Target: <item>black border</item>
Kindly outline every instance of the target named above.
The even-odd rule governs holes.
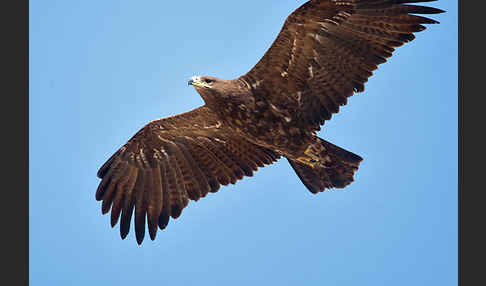
[[[484,147],[486,142],[483,138],[486,122],[485,118],[486,113],[484,101],[485,97],[483,85],[486,81],[484,67],[484,52],[486,47],[483,43],[484,33],[484,10],[479,6],[485,4],[484,1],[470,1],[458,0],[458,49],[459,53],[458,76],[458,167],[458,257],[459,285],[483,285],[485,280],[484,275],[484,242],[486,238],[484,234],[485,227],[483,210],[485,201],[478,197],[486,189],[484,184],[485,172],[484,161]]]
[[[1,115],[2,125],[2,154],[8,160],[2,162],[2,180],[8,183],[2,185],[2,244],[3,248],[2,285],[29,285],[29,242],[28,238],[29,230],[28,218],[29,214],[28,194],[29,171],[28,164],[29,150],[28,139],[29,131],[28,127],[29,117],[28,93],[29,85],[29,55],[28,51],[29,43],[28,33],[29,27],[29,5],[28,0],[19,1],[5,1],[2,7],[0,21],[2,25],[2,64],[0,69],[2,73],[1,85],[3,90],[2,99],[4,110]]]

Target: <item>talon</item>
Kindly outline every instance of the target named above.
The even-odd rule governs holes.
[[[298,157],[296,160],[306,165],[309,165],[313,167],[314,163],[313,165],[312,159],[311,159],[308,157]]]
[[[304,154],[308,156],[311,160],[318,161],[320,160],[319,156],[317,156],[313,153],[312,146],[309,146],[304,152]]]
[[[310,145],[310,147],[305,150],[304,152],[304,156],[298,157],[297,160],[298,161],[304,164],[308,165],[312,167],[319,166],[320,164],[320,158],[314,154]]]

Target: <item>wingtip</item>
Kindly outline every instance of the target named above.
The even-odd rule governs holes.
[[[122,240],[125,240],[128,234],[128,232],[123,230],[120,226],[120,236]]]
[[[159,218],[159,227],[162,231],[163,230],[168,226],[169,222],[169,216],[167,215],[161,215]]]
[[[116,219],[112,217],[110,221],[110,224],[113,229],[116,225],[118,221],[118,218],[116,218]]]
[[[416,6],[422,8],[422,10],[417,13],[422,14],[440,14],[445,12],[447,12],[443,10],[438,8],[432,7]]]
[[[156,237],[157,233],[157,225],[155,229],[156,230],[152,230],[152,228],[149,228],[149,236],[152,241],[154,241]]]
[[[434,14],[439,14],[444,13],[447,11],[437,8],[432,8],[435,9],[436,13]]]

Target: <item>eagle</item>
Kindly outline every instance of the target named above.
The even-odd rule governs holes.
[[[151,121],[140,130],[102,165],[97,174],[101,181],[96,191],[96,200],[102,201],[101,208],[103,215],[111,211],[111,227],[120,222],[120,235],[123,240],[129,233],[133,212],[136,241],[139,245],[143,242],[146,226],[153,241],[158,229],[166,229],[170,219],[177,219],[191,200],[195,201],[219,190],[221,185],[233,184],[245,177],[251,177],[257,169],[273,163],[284,156],[306,188],[314,194],[333,188],[343,188],[351,183],[362,158],[317,136],[319,130],[353,94],[364,91],[364,84],[378,66],[390,58],[396,48],[414,39],[414,33],[425,30],[424,24],[434,24],[440,22],[416,14],[433,14],[445,12],[440,9],[412,4],[429,0],[313,0],[303,4],[287,17],[277,37],[258,63],[247,73],[235,79],[226,80],[211,76],[194,76],[188,81],[204,100],[204,105],[184,113]]]

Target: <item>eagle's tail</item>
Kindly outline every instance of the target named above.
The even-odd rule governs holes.
[[[323,151],[318,155],[321,159],[321,164],[318,164],[313,167],[299,161],[287,158],[288,161],[299,177],[304,185],[308,188],[310,192],[315,193],[322,192],[326,189],[335,188],[343,188],[354,181],[353,176],[363,158],[353,153],[345,150],[318,137],[320,145],[325,148],[319,148]]]

